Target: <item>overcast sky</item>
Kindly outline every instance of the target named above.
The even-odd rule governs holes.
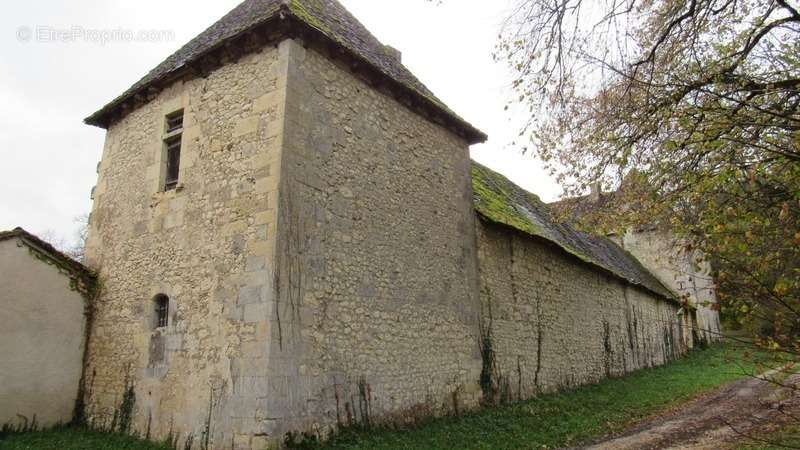
[[[84,125],[81,120],[117,96],[165,58],[237,5],[240,0],[131,0],[110,2],[106,0],[38,0],[6,4],[0,22],[0,231],[22,225],[26,230],[67,242],[74,239],[76,217],[91,211],[90,190],[96,182],[95,168],[103,150],[104,130]],[[491,55],[502,20],[511,0],[449,0],[438,6],[424,0],[340,0],[381,41],[402,51],[404,64],[455,111],[489,135],[488,143],[472,147],[473,157],[547,200],[556,199],[561,191],[531,156],[523,156],[511,144],[518,132],[520,119],[503,110],[510,95],[510,74],[501,63],[493,62]],[[139,31],[166,30],[166,34],[131,42],[127,34],[116,37],[108,33],[116,30]],[[103,43],[102,35],[113,40]]]

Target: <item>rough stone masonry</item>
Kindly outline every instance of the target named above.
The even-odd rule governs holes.
[[[633,258],[612,243],[549,222],[544,203],[469,159],[469,146],[486,137],[446,107],[402,66],[398,52],[383,46],[335,0],[247,0],[86,122],[108,129],[95,192],[87,252],[88,263],[99,273],[101,289],[94,303],[86,371],[86,413],[93,425],[134,431],[152,438],[170,437],[192,448],[260,449],[283,442],[289,432],[324,435],[337,426],[411,420],[478,406],[482,402],[512,401],[662,363],[683,353],[692,343],[690,315],[666,288]],[[179,116],[179,134],[171,129]]]

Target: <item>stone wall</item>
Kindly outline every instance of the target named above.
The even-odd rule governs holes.
[[[131,415],[130,428],[155,439],[173,435],[215,448],[257,448],[265,445],[268,345],[277,208],[287,64],[286,47],[269,47],[223,66],[206,77],[177,82],[142,107],[132,111],[108,130],[92,212],[87,255],[89,265],[98,269],[102,292],[96,304],[87,373],[88,416],[95,426],[126,428]],[[177,189],[162,193],[165,115],[184,109],[180,183]],[[155,331],[153,298],[160,293],[170,296],[169,327]]]
[[[0,425],[23,425],[35,420],[39,427],[48,427],[72,421],[79,391],[85,336],[85,298],[72,288],[70,277],[61,272],[57,266],[37,254],[18,238],[0,241],[0,363]]]
[[[490,348],[493,354],[492,387],[497,400],[514,400],[527,398],[537,394],[594,382],[609,376],[618,376],[640,368],[661,365],[686,351],[687,329],[686,318],[677,314],[679,306],[626,283],[575,258],[547,241],[525,235],[506,227],[480,221],[478,228],[478,249],[481,305],[483,320],[484,349]]]
[[[474,214],[472,208],[467,141],[415,113],[384,92],[375,89],[324,55],[297,45],[292,47],[286,113],[286,134],[279,208],[277,293],[270,348],[270,416],[276,418],[273,436],[292,430],[318,430],[332,424],[371,423],[440,413],[477,404],[480,367]]]
[[[711,265],[701,253],[695,250],[686,250],[686,246],[671,233],[656,229],[644,231],[629,232],[619,241],[622,247],[631,253],[663,283],[679,296],[688,298],[696,307],[697,328],[700,337],[708,341],[715,341],[721,338],[719,314],[717,309],[716,284],[712,274]]]
[[[507,229],[475,222],[467,141],[411,110],[379,86],[369,84],[333,57],[288,40],[225,65],[202,78],[179,81],[110,127],[98,179],[87,254],[90,264],[99,270],[102,292],[96,305],[87,372],[87,412],[94,425],[133,429],[154,439],[177,435],[203,449],[260,449],[294,431],[324,432],[337,424],[410,420],[476,406],[482,397],[482,370],[487,361],[486,342],[492,342],[490,395],[520,398],[660,364],[683,352],[685,332],[674,304],[658,299],[568,255],[549,244]],[[176,191],[162,192],[165,115],[181,109],[185,112],[180,182]],[[158,293],[170,296],[170,324],[154,330],[154,300]]]

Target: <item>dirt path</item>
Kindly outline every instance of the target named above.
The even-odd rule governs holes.
[[[584,448],[595,450],[676,449],[713,450],[727,448],[738,442],[753,442],[743,436],[761,435],[771,427],[791,420],[790,414],[796,417],[800,410],[800,396],[792,394],[792,389],[782,388],[761,379],[749,378],[734,383],[689,403],[669,413],[647,421],[622,435]],[[800,386],[800,375],[793,375],[783,382],[787,385]]]

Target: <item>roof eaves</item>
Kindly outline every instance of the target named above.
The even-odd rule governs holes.
[[[241,37],[246,34],[275,20],[275,17],[271,17],[220,41],[192,57],[190,61],[179,64],[165,73],[143,83],[141,82],[149,77],[149,73],[127,90],[97,111],[84,119],[84,124],[106,129],[111,125],[110,115],[124,106],[127,101],[137,96],[144,94],[158,85],[169,83],[193,71],[193,63],[208,55],[225,47],[226,43]],[[156,71],[166,60],[150,72]]]
[[[377,73],[394,88],[400,90],[425,106],[441,113],[448,118],[451,124],[462,131],[470,144],[484,143],[488,139],[488,135],[481,131],[459,116],[439,100],[421,91],[409,83],[402,82],[362,55],[340,42],[317,21],[308,19],[313,19],[297,0],[291,0],[291,5],[298,5],[287,9],[287,13],[301,25],[313,33],[335,45],[341,50],[347,52],[350,57],[362,64],[369,67]],[[448,124],[439,122],[440,126]],[[434,118],[428,117],[437,122]]]
[[[487,135],[456,114],[440,101],[421,91],[409,83],[403,82],[387,72],[380,66],[342,42],[306,9],[302,2],[295,0],[282,0],[277,12],[232,35],[228,36],[201,52],[193,55],[188,61],[136,87],[136,85],[84,120],[86,124],[103,128],[108,128],[112,122],[111,116],[133,98],[144,95],[152,88],[185,75],[191,72],[191,64],[223,47],[228,43],[256,29],[276,21],[288,21],[301,28],[300,32],[310,32],[332,44],[360,63],[372,69],[394,88],[404,93],[422,106],[440,112],[446,120],[440,125],[453,127],[471,144],[481,143],[489,139]],[[293,35],[288,30],[293,27],[289,26],[279,34],[284,37]],[[434,117],[428,117],[437,122]]]
[[[516,209],[519,205],[508,205],[509,200],[515,202],[524,201],[541,203],[538,197],[525,191],[503,176],[473,161],[473,187],[476,199],[474,207],[479,216],[486,221],[511,228],[530,236],[546,240],[572,256],[587,264],[594,266],[633,286],[639,287],[669,301],[678,302],[677,297],[632,255],[607,238],[586,233],[581,234],[565,224],[549,223],[535,224],[529,219],[520,215]],[[613,268],[614,264],[608,265],[603,262],[603,257],[616,261],[622,268]],[[598,247],[602,247],[607,251],[613,251],[613,254],[597,253]],[[633,265],[634,273],[625,274],[628,268],[627,264]],[[561,242],[571,236],[573,240],[578,239],[577,243],[572,241]],[[622,257],[623,261],[615,260],[616,255]],[[519,196],[528,196],[520,200]],[[534,204],[530,209],[537,209]]]
[[[668,301],[677,302],[676,296],[658,280],[655,279],[661,289],[648,286],[626,277],[598,262],[581,254],[542,234],[529,231],[489,216],[485,213],[476,208],[476,211],[480,218],[486,222],[504,227],[533,238],[540,239],[547,242],[580,261],[596,268],[618,280],[622,281],[626,284],[642,289]]]
[[[66,255],[47,242],[20,227],[18,227],[10,231],[0,231],[0,242],[12,239],[17,238],[29,248],[46,257],[59,263],[59,267],[69,272],[75,277],[80,279],[85,285],[82,293],[86,295],[88,291],[93,290],[96,286],[97,279],[95,274],[89,269],[81,263]],[[75,286],[80,290],[83,288]]]

